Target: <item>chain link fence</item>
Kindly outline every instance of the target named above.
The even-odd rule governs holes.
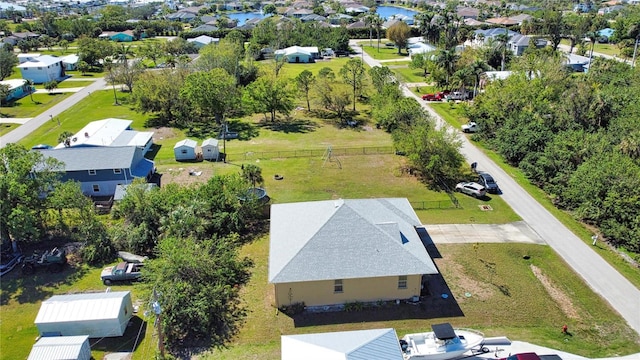
[[[316,157],[320,158],[324,156],[328,155],[329,148],[323,149],[290,150],[259,152],[229,153],[228,158],[247,160],[256,159],[296,158],[312,157]],[[349,147],[339,148],[331,147],[331,156],[352,156],[371,155],[394,154],[395,152],[392,146],[381,146],[379,147]]]

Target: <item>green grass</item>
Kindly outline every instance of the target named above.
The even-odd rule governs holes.
[[[419,83],[430,82],[429,77],[425,78],[424,74],[424,70],[420,69],[412,69],[407,66],[403,68],[402,67],[390,69],[404,82],[407,83]]]
[[[19,142],[27,148],[40,143],[53,145],[58,143],[57,139],[60,134],[65,131],[69,131],[75,133],[85,126],[88,122],[109,118],[119,118],[133,120],[132,128],[141,130],[144,129],[144,125],[148,116],[136,112],[126,103],[129,99],[130,94],[117,92],[119,100],[123,105],[114,105],[114,96],[112,90],[103,90],[94,92],[71,108],[63,112],[55,118],[61,119],[59,127],[57,122],[48,122]]]
[[[614,44],[606,43],[608,44],[600,43],[596,43],[594,47],[594,52],[612,56],[620,56],[620,49]],[[591,49],[591,44],[587,43],[585,48],[588,52],[584,55],[587,57]],[[569,40],[564,39],[560,41],[562,45],[570,46]]]
[[[54,93],[50,94],[32,94],[33,102],[30,96],[23,97],[23,98],[13,102],[7,107],[0,107],[0,117],[23,118],[29,118],[37,116],[69,96],[73,93]]]
[[[0,136],[3,136],[20,126],[20,124],[12,123],[0,123]]]
[[[63,81],[58,83],[57,88],[61,89],[65,88],[69,88],[84,87],[91,85],[93,81],[88,80],[86,81]],[[44,85],[42,84],[38,84],[40,85],[36,85],[36,89],[44,89]]]
[[[479,148],[517,182],[521,186],[530,194],[537,199],[540,204],[587,244],[591,244],[593,232],[580,222],[575,219],[571,213],[556,208],[546,193],[534,185],[530,183],[522,171],[506,163],[502,157],[494,151],[488,150],[486,145],[480,144]],[[596,249],[599,255],[604,259],[626,278],[637,287],[640,287],[640,273],[637,268],[625,261],[615,252],[611,249],[605,246],[598,246]],[[464,105],[451,103],[444,103],[440,104],[431,104],[432,108],[451,125],[457,128],[468,120],[464,118],[462,110]]]
[[[38,334],[34,321],[42,301],[55,294],[60,294],[99,291],[105,291],[106,287],[100,282],[100,274],[101,268],[92,268],[85,266],[68,266],[63,272],[56,274],[51,274],[41,269],[33,275],[27,276],[22,276],[18,268],[2,278],[1,286],[2,322],[0,322],[0,359],[4,360],[21,359],[27,358]],[[139,319],[135,325],[129,328],[123,337],[119,338],[104,339],[95,344],[98,339],[92,339],[92,354],[94,359],[102,359],[107,352],[120,351],[130,351],[140,328]],[[152,337],[152,326],[147,326],[145,331],[140,337],[134,359],[150,359],[154,353],[154,341]],[[138,292],[132,291],[132,300],[141,304],[140,310],[137,315],[145,321],[143,313],[148,299],[137,298]],[[111,290],[118,291],[133,290],[135,286],[114,286]],[[154,324],[152,319],[148,324]]]
[[[373,46],[369,46],[369,42],[361,42],[360,44],[365,52],[375,60],[384,60],[405,59],[409,57],[408,53],[404,52],[398,55],[398,49],[395,47],[389,47],[385,46],[385,41],[381,42],[379,50],[375,40]]]
[[[242,253],[255,261],[253,277],[242,295],[249,313],[246,323],[230,348],[214,350],[202,358],[207,359],[280,359],[280,335],[394,327],[399,336],[412,332],[426,331],[433,322],[451,322],[454,326],[473,328],[484,332],[486,336],[508,336],[511,340],[528,341],[536,344],[590,357],[599,357],[639,352],[640,346],[636,342],[638,337],[599,296],[594,296],[588,286],[582,282],[548,246],[521,244],[481,244],[476,252],[472,245],[438,245],[438,250],[442,256],[435,261],[452,295],[449,305],[443,304],[438,294],[434,294],[418,307],[403,305],[350,313],[342,312],[317,316],[309,315],[297,319],[305,321],[305,326],[296,327],[292,318],[276,311],[273,305],[273,286],[267,283],[268,236],[243,247]],[[557,299],[549,294],[533,274],[530,265],[535,265],[558,288],[570,299],[572,307],[579,315],[577,319],[570,318],[563,312]],[[566,341],[560,334],[560,328],[566,322],[573,336]],[[458,306],[464,316],[443,316],[438,314],[455,312]],[[485,264],[495,264],[495,274],[491,273]],[[529,255],[531,260],[523,260],[522,255]]]

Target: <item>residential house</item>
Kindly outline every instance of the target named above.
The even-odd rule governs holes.
[[[127,30],[125,31],[120,32],[110,31],[106,31],[99,35],[99,38],[104,39],[108,39],[112,41],[119,42],[131,42],[135,40],[135,38],[134,34],[132,30]]]
[[[166,19],[174,21],[189,22],[195,19],[199,14],[199,10],[207,8],[203,4],[202,6],[198,6],[185,8],[181,9],[174,13],[165,16]]]
[[[464,24],[468,26],[476,27],[484,25],[487,23],[473,19],[468,18],[463,20]]]
[[[187,41],[194,44],[196,48],[200,49],[201,48],[212,43],[217,44],[219,43],[220,39],[204,35],[202,35],[195,38],[188,39]]]
[[[19,99],[35,91],[35,87],[27,85],[27,80],[21,79],[10,79],[8,80],[0,81],[0,85],[4,85],[8,86],[9,94],[0,102],[7,102]]]
[[[300,19],[301,18],[310,15],[314,14],[312,10],[308,9],[298,9],[292,8],[285,13],[286,15],[287,16]]]
[[[293,46],[288,48],[277,50],[274,53],[276,61],[284,57],[287,63],[310,63],[317,59],[321,58],[320,52],[317,47],[307,47]]]
[[[518,20],[514,20],[510,18],[506,17],[501,17],[497,18],[491,18],[484,21],[487,23],[497,25],[505,26],[509,26],[518,25]]]
[[[114,196],[117,184],[130,184],[134,179],[139,178],[150,180],[155,171],[154,162],[145,158],[142,149],[131,146],[122,146],[120,147],[73,147],[58,149],[39,150],[45,158],[53,158],[63,163],[62,168],[58,171],[63,172],[61,181],[78,181],[85,196]]]
[[[520,14],[518,15],[510,16],[509,19],[514,21],[518,24],[516,25],[522,25],[523,22],[528,21],[532,21],[533,19],[534,18],[530,15],[526,14]]]
[[[408,44],[408,52],[410,56],[412,56],[416,54],[424,54],[435,51],[437,49],[433,46],[420,41]]]
[[[36,39],[40,37],[40,35],[32,32],[15,32],[10,35],[2,39],[3,42],[9,44],[13,46],[16,46],[20,41],[25,40]]]
[[[344,23],[349,23],[352,21],[353,17],[349,15],[338,13],[329,16],[329,20],[330,24],[335,25],[340,25]]]
[[[241,2],[233,1],[234,2],[229,2],[224,4],[223,6],[224,10],[233,11],[240,11],[244,9],[244,7],[242,3]]]
[[[365,21],[360,20],[347,25],[346,29],[368,29],[369,27],[365,22]]]
[[[615,12],[615,11],[619,11],[625,8],[624,7],[623,5],[614,5],[612,6],[606,7],[598,9],[598,15],[604,15]]]
[[[585,13],[589,12],[594,9],[596,5],[589,2],[590,3],[583,3],[575,4],[573,8],[573,10],[574,12]]]
[[[396,24],[402,21],[399,19],[391,18],[388,20],[384,21],[382,25],[380,26],[384,29],[387,29]]]
[[[479,9],[475,8],[467,7],[459,7],[457,10],[457,15],[462,19],[477,19],[480,13]]]
[[[105,119],[91,122],[70,138],[64,143],[59,144],[55,149],[62,149],[66,147],[110,147],[131,146],[141,149],[144,155],[150,150],[153,143],[153,132],[141,132],[133,130],[131,127],[132,120],[119,119],[114,118]]]
[[[520,57],[529,46],[530,42],[530,38],[527,36],[519,34],[510,37],[507,43],[507,47],[511,50],[513,54]]]
[[[362,302],[389,301],[403,299],[415,299],[421,295],[423,286],[423,275],[439,273],[415,228],[422,224],[406,198],[383,198],[381,199],[335,200],[278,204],[271,205],[270,240],[268,282],[274,284],[275,295],[274,300],[277,307],[301,303],[308,307],[322,308],[341,305],[351,302]]]
[[[565,65],[572,70],[576,72],[587,72],[590,64],[590,60],[589,57],[581,56],[573,53],[571,54],[566,54],[567,59],[566,60]]]
[[[61,58],[62,62],[64,66],[66,71],[76,70],[79,59],[79,56],[76,54],[71,54]]]
[[[193,32],[211,32],[219,30],[219,29],[217,26],[208,24],[204,24],[192,29]]]
[[[323,22],[327,20],[326,17],[320,15],[314,14],[310,14],[299,19],[303,22]]]
[[[352,14],[356,15],[368,13],[371,9],[367,7],[362,5],[358,6],[354,4],[354,6],[346,7],[344,11],[344,12],[348,14]]]
[[[64,66],[61,59],[57,57],[48,55],[42,55],[30,61],[25,62],[17,66],[20,69],[23,79],[30,80],[37,84],[45,83],[54,80],[61,80],[65,75]]]
[[[379,329],[333,332],[292,335],[281,335],[281,360],[298,360],[302,358],[306,360],[359,360],[363,359],[372,360],[376,359],[395,360],[403,360],[402,350],[399,345],[398,336],[393,328]]]

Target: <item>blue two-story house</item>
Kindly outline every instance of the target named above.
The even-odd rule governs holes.
[[[142,149],[132,146],[122,147],[74,147],[58,149],[40,150],[45,157],[57,159],[64,164],[60,171],[64,171],[61,181],[76,181],[80,183],[83,194],[87,196],[114,196],[117,185],[127,185],[137,178],[144,178],[149,181],[155,172],[154,162],[144,157]]]

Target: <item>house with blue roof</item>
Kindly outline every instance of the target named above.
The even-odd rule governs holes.
[[[274,285],[276,307],[303,303],[308,308],[329,309],[333,306],[341,307],[350,302],[369,302],[418,299],[424,286],[423,275],[437,274],[438,270],[426,250],[416,228],[422,225],[407,198],[382,198],[378,199],[344,199],[322,201],[275,204],[271,206],[268,282]]]
[[[71,147],[59,149],[53,149],[39,150],[45,158],[54,158],[63,164],[59,171],[62,172],[61,181],[78,181],[85,196],[114,196],[117,186],[131,184],[135,178],[150,180],[155,172],[154,162],[144,157],[142,149],[131,146],[124,146],[120,147]]]

